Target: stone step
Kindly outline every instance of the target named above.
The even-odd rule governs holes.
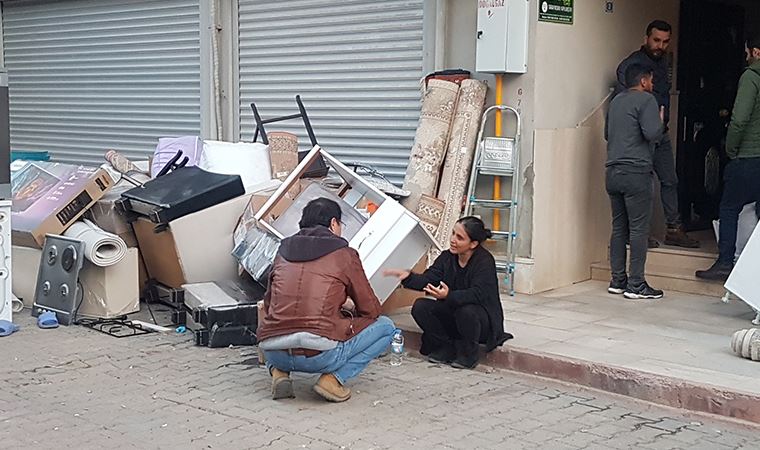
[[[675,247],[661,247],[654,249],[649,249],[647,257],[647,264],[654,266],[676,267],[677,268],[688,269],[692,271],[709,268],[717,259],[718,255],[711,252],[697,249],[693,250],[682,249]]]
[[[653,287],[665,291],[674,291],[716,297],[721,297],[726,293],[722,283],[701,280],[695,277],[694,273],[695,269],[691,267],[681,267],[674,265],[662,265],[652,264],[648,259],[645,274],[647,282]],[[609,281],[611,278],[611,270],[608,262],[592,264],[592,279],[602,281]],[[708,268],[712,261],[706,266],[699,266],[699,268]]]

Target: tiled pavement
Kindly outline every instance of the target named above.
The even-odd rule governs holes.
[[[367,449],[371,448],[626,449],[707,449],[760,448],[760,429],[660,407],[596,391],[504,371],[459,371],[407,357],[401,367],[391,367],[384,358],[373,363],[364,374],[350,383],[354,397],[345,404],[327,404],[310,390],[315,376],[296,375],[296,399],[273,402],[268,396],[270,380],[265,370],[258,367],[254,348],[207,349],[193,346],[188,335],[152,335],[118,339],[79,327],[63,327],[53,330],[38,330],[25,312],[16,317],[23,330],[0,340],[0,448],[212,448],[231,449],[254,448]]]

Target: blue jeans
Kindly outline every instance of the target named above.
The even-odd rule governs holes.
[[[286,372],[324,373],[332,373],[341,384],[358,375],[369,363],[383,352],[389,345],[396,327],[389,317],[380,316],[377,320],[352,338],[344,342],[339,342],[336,347],[312,357],[290,355],[287,351],[276,350],[264,351],[269,371],[273,367]]]

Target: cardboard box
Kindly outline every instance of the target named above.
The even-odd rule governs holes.
[[[139,251],[135,248],[130,248],[124,258],[117,264],[106,267],[99,267],[86,260],[80,274],[80,281],[83,292],[83,299],[81,304],[78,308],[78,316],[110,319],[139,311],[140,307],[139,264]]]
[[[169,222],[168,226],[156,228],[154,223],[142,216],[132,223],[148,274],[152,278],[169,287],[180,289],[183,284],[207,282],[229,279],[234,279],[237,275],[237,262],[231,254],[233,247],[233,233],[241,215],[251,198],[250,193]]]
[[[12,290],[15,296],[23,301],[24,306],[31,308],[33,304],[37,280],[41,259],[42,250],[28,247],[12,246]],[[120,263],[108,268],[96,268],[106,273],[98,276],[97,270],[83,269],[80,275],[80,280],[85,277],[84,272],[90,272],[91,277],[101,276],[104,282],[99,283],[109,290],[118,285],[110,280],[114,277],[113,272],[121,270],[131,271],[131,260],[137,261],[138,279],[134,281],[130,281],[131,285],[123,287],[125,292],[130,292],[135,288],[139,294],[147,281],[144,266],[140,258],[139,251],[135,248],[130,248],[125,258]],[[85,269],[93,265],[85,260]]]
[[[12,240],[14,244],[30,247],[41,248],[44,243],[45,234],[62,234],[69,226],[86,212],[113,184],[113,180],[105,170],[94,167],[77,166],[45,162],[28,162],[15,165],[12,175],[13,196],[12,215]]]
[[[22,300],[25,307],[31,308],[34,302],[34,298],[42,251],[41,249],[24,247],[14,245],[11,250],[12,264],[12,291],[15,296]]]

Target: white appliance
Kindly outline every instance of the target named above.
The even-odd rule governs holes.
[[[725,284],[725,288],[730,292],[738,297],[757,311],[760,311],[760,282],[758,282],[758,276],[760,273],[760,226],[756,226],[752,234],[737,261],[734,268]]]
[[[437,246],[435,239],[425,228],[417,217],[393,199],[383,193],[318,146],[314,147],[256,214],[255,218],[260,227],[265,229],[280,238],[286,237],[273,224],[263,220],[279,201],[288,201],[284,196],[311,164],[321,155],[325,161],[345,182],[336,194],[353,207],[369,202],[376,204],[377,209],[349,241],[349,246],[358,250],[366,275],[378,298],[383,303],[400,283],[396,277],[383,277],[382,270],[391,268],[411,269],[430,249]]]

